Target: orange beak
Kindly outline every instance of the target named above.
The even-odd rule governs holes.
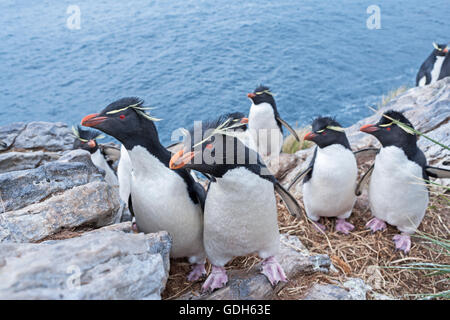
[[[249,120],[248,122],[248,118],[242,118],[240,122],[242,124],[248,124]]]
[[[248,92],[247,97],[252,99],[253,98],[256,96],[254,93],[249,93]]]
[[[312,132],[308,132],[304,137],[304,141],[305,140],[311,141],[318,135]]]
[[[93,140],[89,140],[88,145],[90,148],[94,148],[96,146],[96,142]]]
[[[448,53],[449,51],[447,46],[444,50],[443,48],[443,52],[445,53]]]
[[[89,127],[95,127],[95,125],[97,125],[101,123],[107,119],[107,117],[101,117],[97,116],[99,115],[97,112],[96,114],[92,114],[87,116],[82,119],[81,124],[81,125]]]
[[[379,130],[377,126],[370,124],[369,124],[362,126],[360,129],[360,131],[367,133],[371,133]]]
[[[169,164],[169,168],[173,170],[179,169],[183,167],[187,164],[190,163],[191,159],[195,156],[194,152],[189,152],[185,154],[183,150],[180,150],[171,157]]]

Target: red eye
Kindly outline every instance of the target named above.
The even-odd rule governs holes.
[[[123,114],[118,117],[123,120],[124,118],[125,120],[125,114],[124,116]]]
[[[386,128],[388,132],[389,131],[392,129],[389,127]]]
[[[325,130],[322,134],[322,135],[326,135],[326,131]]]

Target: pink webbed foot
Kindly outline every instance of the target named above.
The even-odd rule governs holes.
[[[326,227],[322,224],[318,222],[314,221],[311,220],[314,226],[319,232],[321,231],[325,231],[326,229]]]
[[[272,285],[276,285],[279,281],[287,282],[287,278],[281,266],[273,256],[266,259],[262,262],[262,269],[261,273],[264,274]]]
[[[213,265],[211,273],[206,280],[202,286],[202,292],[212,291],[216,289],[221,288],[228,282],[228,278],[224,267],[218,267]]]
[[[395,235],[393,238],[393,242],[394,240],[396,250],[401,250],[405,252],[406,255],[410,250],[411,246],[411,240],[409,235],[405,234],[398,234],[400,235]]]
[[[139,232],[136,222],[132,222],[131,230],[135,233],[139,233]]]
[[[340,232],[344,234],[348,234],[354,229],[354,225],[346,221],[344,220],[346,219],[340,219],[338,218],[336,222],[336,227],[335,225],[336,231]]]
[[[195,264],[192,269],[187,278],[190,282],[196,281],[202,276],[205,274],[206,274],[205,265],[203,264]]]
[[[373,233],[380,230],[381,231],[385,230],[387,227],[386,223],[384,221],[377,218],[374,218],[370,220],[369,221],[366,225],[366,229],[367,228],[371,229]]]

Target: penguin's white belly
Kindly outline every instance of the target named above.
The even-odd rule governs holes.
[[[355,192],[355,188],[357,176],[357,167],[356,160],[352,152],[341,145],[334,144],[322,149],[318,148],[311,179],[307,182],[303,184],[303,199],[305,206],[306,213],[312,220],[316,221],[321,217],[335,217],[348,218],[356,200]]]
[[[177,173],[168,168],[141,146],[136,146],[129,153],[133,167],[131,183],[131,196],[137,225],[139,230],[148,233],[164,230],[170,233],[173,239],[171,257],[191,257],[191,262],[200,262],[204,260],[202,211],[199,204],[194,204],[188,194],[186,183]]]
[[[435,82],[438,80],[445,57],[441,56],[437,56],[433,68],[431,72],[431,80],[430,84]]]
[[[113,186],[117,186],[118,184],[118,180],[112,169],[111,169],[106,160],[99,149],[97,151],[92,154],[91,155],[91,159],[95,166],[105,171],[105,180],[109,185]]]
[[[126,149],[122,144],[121,146],[121,151],[120,158],[118,166],[117,171],[119,186],[119,192],[121,200],[127,203],[129,198],[131,187],[131,175],[132,167],[130,158]]]
[[[252,105],[249,114],[249,133],[251,138],[250,147],[255,150],[264,157],[272,155],[278,155],[281,150],[283,142],[283,136],[279,127],[276,121],[272,106],[267,103],[262,103],[257,105]]]
[[[208,259],[215,265],[222,266],[236,256],[241,256],[256,252],[263,258],[275,255],[279,249],[279,233],[277,221],[277,210],[273,184],[252,173],[245,168],[241,167],[227,172],[223,177],[218,179],[216,183],[211,183],[205,204],[204,233],[204,244]]]
[[[418,86],[425,86],[426,82],[426,78],[424,75],[419,81]]]
[[[374,170],[371,177],[369,189],[369,197],[372,214],[379,219],[383,220],[392,225],[396,226],[400,231],[412,234],[414,233],[424,217],[426,209],[428,205],[428,191],[422,179],[422,168],[417,164],[409,160],[403,151],[397,147],[389,146],[381,149],[379,153],[376,157]]]

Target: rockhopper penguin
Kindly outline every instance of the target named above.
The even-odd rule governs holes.
[[[424,216],[428,205],[429,197],[426,182],[430,176],[445,178],[450,177],[449,170],[432,167],[428,166],[424,153],[417,147],[417,136],[411,123],[402,113],[390,110],[385,112],[377,124],[369,124],[361,127],[360,131],[368,133],[376,137],[380,142],[382,146],[375,159],[374,164],[364,176],[365,181],[370,179],[369,188],[369,198],[371,211],[374,218],[369,221],[366,226],[374,232],[386,229],[386,222],[396,227],[402,233],[393,237],[396,249],[402,250],[406,253],[410,252],[411,244],[410,235],[416,231]]]
[[[143,101],[137,98],[123,98],[112,103],[99,113],[86,116],[82,121],[82,125],[96,128],[114,137],[124,145],[128,152],[131,162],[132,169],[131,180],[131,207],[135,216],[138,229],[146,234],[163,230],[169,231],[173,239],[171,254],[172,258],[188,257],[190,263],[195,264],[194,268],[187,278],[192,281],[197,280],[204,272],[205,253],[203,245],[203,216],[202,209],[205,197],[205,192],[202,186],[194,181],[191,175],[185,170],[174,171],[169,169],[169,163],[171,154],[160,142],[154,121],[159,120],[146,113],[147,108],[143,107]]]
[[[277,209],[274,191],[277,191],[285,202],[292,215],[299,216],[302,212],[296,201],[276,180],[268,171],[256,152],[246,147],[228,128],[231,124],[231,118],[220,117],[217,121],[202,123],[203,135],[197,135],[191,130],[183,148],[172,157],[170,164],[172,169],[190,168],[212,176],[205,201],[204,220],[204,244],[207,256],[213,266],[212,271],[202,287],[204,291],[212,290],[223,287],[228,280],[224,266],[234,257],[245,255],[256,252],[263,259],[262,266],[262,273],[267,277],[271,284],[275,284],[281,281],[286,281],[286,277],[282,268],[275,258],[279,250],[279,233],[277,221]]]
[[[96,140],[104,137],[97,131],[88,129],[84,129],[79,126],[76,127],[72,127],[72,131],[75,137],[73,149],[82,149],[88,151],[91,155],[91,159],[95,166],[105,171],[105,181],[109,184],[113,186],[118,186],[118,179],[101,150]]]
[[[294,129],[285,121],[280,117],[273,94],[267,86],[260,86],[246,96],[252,101],[248,119],[249,133],[251,138],[250,145],[251,148],[256,151],[264,158],[274,156],[278,156],[281,150],[283,143],[283,134],[282,125],[284,125],[298,141],[300,140]]]
[[[448,58],[448,46],[444,44],[439,44],[433,43],[434,49],[427,59],[422,64],[416,77],[416,86],[423,86],[428,85],[437,81],[445,77],[446,76],[450,75],[450,70],[444,70],[450,67],[449,62],[445,63],[445,67],[443,71],[444,60],[450,60],[446,58],[446,54]]]
[[[304,138],[317,144],[313,157],[307,169],[295,177],[288,190],[303,177],[303,199],[307,216],[316,223],[318,227],[324,230],[324,226],[318,223],[320,217],[337,217],[336,230],[347,235],[355,227],[344,220],[350,217],[356,198],[354,191],[357,177],[357,163],[344,130],[338,122],[329,117],[317,117],[312,124],[312,131],[306,134]]]

